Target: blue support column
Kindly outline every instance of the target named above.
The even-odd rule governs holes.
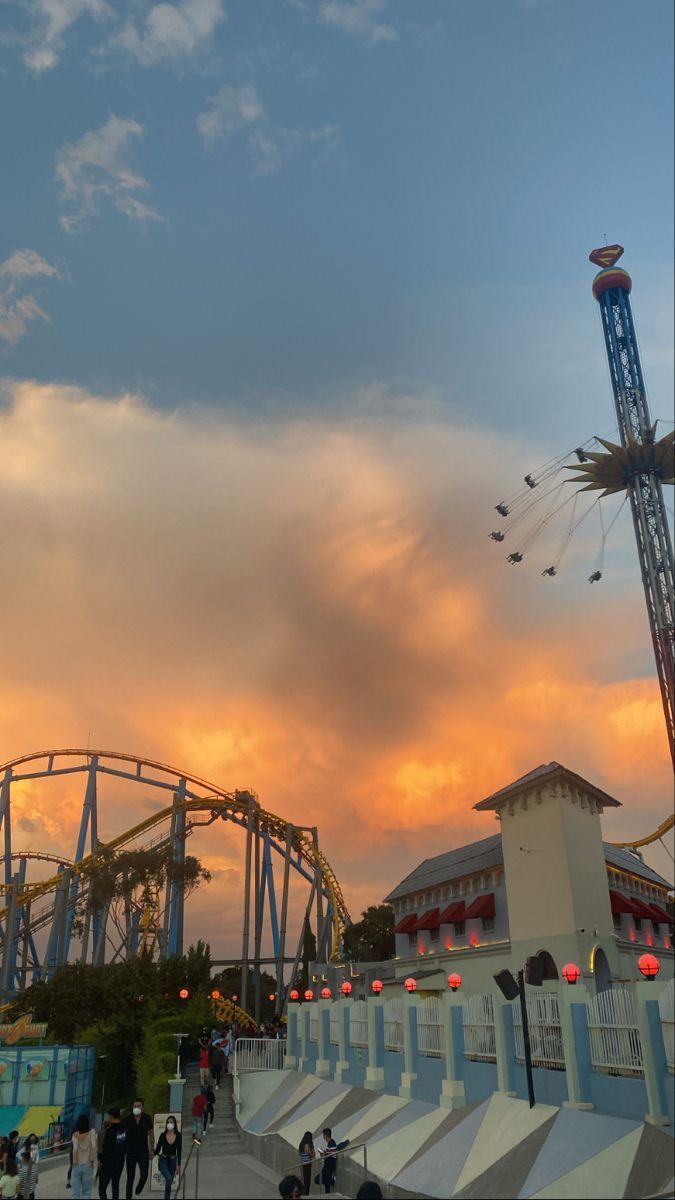
[[[403,999],[403,1029],[404,1051],[404,1067],[401,1077],[401,1084],[399,1088],[399,1095],[408,1099],[413,1098],[413,1086],[417,1078],[416,1068],[419,1054],[418,1043],[417,1017],[420,1000],[415,994],[408,994]]]
[[[173,880],[170,885],[168,898],[169,914],[167,956],[183,954],[184,893],[181,881]],[[174,831],[174,837],[172,849],[173,861],[175,865],[183,865],[185,860],[185,828],[186,824],[185,811],[181,806],[185,802],[186,790],[186,779],[181,777],[173,798],[173,808],[172,827]]]
[[[12,869],[11,856],[12,852],[11,833],[11,809],[10,804],[11,794],[12,767],[7,767],[0,786],[0,827],[4,827],[4,852],[5,862],[4,866],[5,884],[10,884],[12,875]]]
[[[92,755],[88,769],[84,800],[75,858],[75,862],[79,863],[85,856],[86,852],[87,833],[89,833],[89,842],[91,853],[97,848],[97,781],[98,755]],[[70,948],[72,918],[80,886],[79,876],[74,873],[70,886],[68,900],[68,910],[65,916],[62,944],[59,949],[59,961],[63,963],[67,962]]]
[[[562,1106],[583,1110],[590,1110],[594,1107],[590,1099],[590,1074],[591,1068],[586,1004],[590,996],[585,986],[562,984],[559,989],[559,1008],[568,1097]]]
[[[497,1077],[497,1092],[513,1097],[517,1096],[517,1091],[514,1085],[515,1053],[515,1041],[513,1029],[513,1009],[512,1002],[506,1000],[500,995],[493,995],[496,1053]]]
[[[328,1077],[331,1073],[331,1064],[328,1056],[330,1012],[332,1005],[332,1000],[322,1000],[317,1001],[318,1014],[317,1043],[317,1059],[315,1073],[320,1077]]]
[[[287,1028],[286,1049],[284,1063],[284,1068],[293,1070],[297,1069],[300,1052],[300,1047],[298,1029],[298,1023],[300,1008],[299,1004],[296,1002],[289,1001],[287,1008]]]
[[[384,1011],[385,999],[381,996],[368,997],[368,1065],[366,1071],[365,1088],[375,1090],[384,1090],[385,1085],[384,1068]]]
[[[273,952],[276,960],[279,955],[279,926],[274,881],[274,876],[269,833],[266,831],[263,835],[263,865],[261,881],[261,887],[260,910],[264,917],[264,910],[265,888],[267,890],[273,946]]]
[[[338,1007],[338,1058],[335,1069],[335,1080],[340,1083],[344,1076],[350,1069],[349,1055],[350,1039],[350,1008],[353,1002],[350,998],[345,998],[335,1002]]]
[[[666,1059],[658,1001],[654,996],[654,986],[652,981],[641,981],[634,984],[636,995],[637,1020],[642,1050],[645,1085],[649,1109],[644,1118],[646,1123],[653,1125],[669,1125],[668,1107],[664,1084],[666,1069]]]
[[[446,1074],[443,1080],[439,1106],[450,1110],[465,1107],[466,1103],[464,1081],[464,1053],[463,1008],[462,1000],[458,994],[448,993],[442,997],[443,1009],[443,1028]]]

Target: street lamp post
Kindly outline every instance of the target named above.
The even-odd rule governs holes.
[[[175,1079],[181,1079],[180,1058],[180,1049],[182,1040],[188,1036],[188,1033],[182,1032],[173,1034],[177,1043],[177,1057],[176,1072]]]
[[[101,1089],[101,1111],[104,1115],[105,1079],[105,1061],[108,1057],[106,1053],[98,1056],[98,1060],[101,1065],[102,1078]]]

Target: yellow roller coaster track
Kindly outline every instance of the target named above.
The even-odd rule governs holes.
[[[651,844],[660,839],[675,826],[675,814],[670,814],[653,833],[637,840],[611,843],[615,848],[637,849]]]
[[[313,873],[318,873],[331,901],[333,928],[333,957],[339,956],[344,929],[351,921],[339,883],[326,857],[314,843],[312,835],[275,814],[263,809],[256,800],[253,813],[256,827],[261,833],[269,832],[281,845],[285,843],[289,824],[292,830],[291,847]],[[208,812],[232,819],[239,823],[248,819],[249,809],[248,799],[220,791],[211,783],[157,762],[118,752],[77,749],[62,750],[38,752],[0,765],[0,774],[11,768],[41,758],[69,756],[109,758],[136,763],[142,762],[144,766],[171,774],[197,786],[213,790],[219,794],[184,800],[176,806],[185,813]],[[86,856],[67,869],[76,875],[84,875],[102,853],[120,849],[171,817],[175,810],[173,806],[167,806],[106,843],[101,843],[97,852]],[[58,874],[38,883],[22,885],[18,902],[26,904],[50,893],[62,882],[62,875]],[[4,905],[0,910],[0,922],[7,920],[8,908]]]

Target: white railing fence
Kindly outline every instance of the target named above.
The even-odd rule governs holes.
[[[384,1006],[384,1046],[386,1050],[397,1052],[403,1052],[403,999],[395,998],[386,1002]]]
[[[538,993],[529,992],[526,997],[532,1064],[553,1069],[565,1069],[565,1063],[560,1018],[558,996],[555,992],[542,991]],[[516,999],[513,1004],[513,1025],[517,1060],[524,1062],[524,1046],[520,1000]]]
[[[352,1003],[349,1010],[350,1032],[350,1044],[359,1047],[367,1047],[368,1043],[368,1020],[367,1018],[368,1008],[366,1000],[357,1000]]]
[[[234,1062],[233,1070],[235,1077],[243,1071],[256,1070],[283,1070],[286,1045],[285,1039],[243,1038],[238,1038],[235,1043]]]
[[[467,997],[463,1007],[464,1053],[467,1058],[480,1061],[496,1061],[496,1043],[494,1023],[494,1007],[492,994],[480,994]]]
[[[659,1010],[668,1068],[671,1072],[675,1072],[675,980],[671,979],[659,997]]]
[[[614,988],[600,993],[586,1003],[592,1065],[595,1070],[609,1075],[626,1075],[638,1077],[644,1074],[641,1042],[637,1022],[636,1001],[634,992],[628,988]]]
[[[441,1009],[441,1003],[438,997],[433,996],[422,999],[417,1011],[417,1027],[418,1047],[420,1054],[427,1056],[442,1057],[444,1053],[444,1044]]]

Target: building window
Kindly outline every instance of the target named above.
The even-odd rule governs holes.
[[[639,917],[634,917],[634,924],[636,933],[641,932],[642,926],[642,919]]]
[[[417,933],[408,933],[408,943],[410,947],[416,946],[417,942]]]
[[[613,918],[614,926],[616,930],[621,930],[621,913],[614,913]]]
[[[495,922],[494,918],[482,918],[483,932],[490,932],[494,931],[495,926]]]
[[[452,888],[452,896],[453,898],[457,898],[459,896],[460,892],[459,884],[454,884]]]
[[[465,922],[454,923],[454,930],[456,936],[463,936],[465,933]]]
[[[434,942],[439,940],[440,930],[441,929],[438,928],[430,930],[430,942]]]

